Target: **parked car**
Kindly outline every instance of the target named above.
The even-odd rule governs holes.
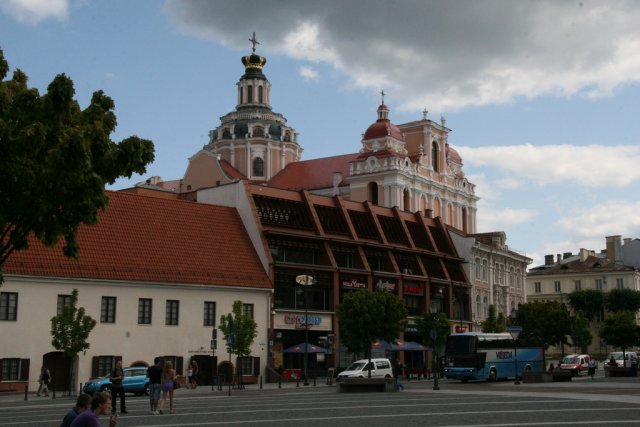
[[[337,381],[346,378],[367,378],[369,375],[368,371],[371,370],[371,378],[376,377],[393,378],[392,365],[388,358],[373,358],[369,364],[369,359],[362,359],[354,362],[337,376]]]
[[[125,393],[133,393],[136,395],[149,395],[149,379],[146,375],[147,367],[141,366],[123,368],[124,374],[123,385]],[[83,392],[90,394],[97,392],[111,392],[111,382],[108,376],[103,377],[92,379],[86,382],[83,387]]]
[[[631,351],[627,351],[624,356],[624,362],[623,360],[623,351],[618,351],[614,352],[610,352],[605,362],[605,370],[610,366],[609,360],[610,361],[612,356],[616,360],[617,366],[621,367],[626,365],[627,367],[631,367],[631,364],[638,364],[638,356],[635,352]]]
[[[591,357],[587,354],[572,354],[564,357],[561,361],[559,365],[559,369],[570,371],[574,375],[580,375],[581,372],[588,372],[589,364]]]

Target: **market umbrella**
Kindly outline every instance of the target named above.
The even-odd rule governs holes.
[[[377,350],[400,351],[409,349],[408,343],[405,341],[400,339],[396,339],[391,342],[388,342],[384,340],[378,340],[372,344],[372,348]]]
[[[314,345],[307,343],[301,343],[290,347],[282,351],[285,353],[327,353],[327,350],[325,348]],[[305,349],[305,344],[306,346],[306,352]]]
[[[432,351],[432,348],[423,345],[419,343],[412,341],[408,341],[410,342],[406,342],[407,346],[407,351]]]

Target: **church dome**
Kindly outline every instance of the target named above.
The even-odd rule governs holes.
[[[447,159],[459,165],[462,165],[462,161],[461,157],[457,151],[448,144],[446,144],[446,153]]]
[[[378,120],[367,128],[363,138],[365,140],[381,138],[389,136],[399,140],[404,141],[404,136],[401,130],[388,119],[389,108],[385,104],[381,104],[378,108]]]

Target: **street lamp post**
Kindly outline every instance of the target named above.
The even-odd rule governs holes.
[[[434,381],[433,390],[440,390],[438,381],[439,371],[438,357],[437,346],[437,342],[438,334],[436,324],[436,316],[438,309],[437,305],[432,304],[430,308],[432,322],[431,324],[430,337],[432,341],[433,355],[434,355],[432,364],[433,366],[433,373]]]
[[[297,275],[296,278],[296,282],[303,287],[304,308],[305,312],[304,322],[305,330],[305,347],[304,352],[303,371],[304,379],[303,386],[309,386],[308,373],[308,349],[309,343],[308,332],[309,328],[308,315],[307,287],[313,285],[315,281],[314,277],[309,275]]]
[[[517,340],[519,336],[522,331],[522,327],[518,326],[511,326],[507,329],[514,341],[514,353],[515,375],[515,379],[514,384],[519,385],[520,383],[518,378],[518,374],[517,351]]]

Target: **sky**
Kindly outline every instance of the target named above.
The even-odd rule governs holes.
[[[29,84],[43,93],[56,74],[64,73],[74,81],[78,103],[86,108],[93,92],[100,89],[115,100],[118,127],[112,138],[117,141],[134,134],[153,141],[156,148],[155,160],[145,175],[118,180],[110,189],[127,188],[153,175],[168,180],[182,178],[190,158],[208,143],[208,132],[218,126],[220,117],[235,109],[237,82],[244,71],[240,58],[252,51],[249,39],[254,31],[259,42],[257,52],[268,59],[263,71],[272,85],[272,110],[283,114],[298,133],[304,160],[357,152],[361,147],[362,134],[375,119],[382,89],[392,122],[398,124],[421,119],[425,108],[433,121],[445,117],[451,145],[462,155],[466,177],[477,186],[477,232],[505,231],[509,248],[533,258],[532,267],[543,263],[545,254],[575,253],[581,248],[604,250],[606,235],[640,238],[640,23],[640,2],[629,0],[537,1],[515,0],[366,0],[135,0],[0,0],[0,46],[12,70],[19,68],[29,76]]]

